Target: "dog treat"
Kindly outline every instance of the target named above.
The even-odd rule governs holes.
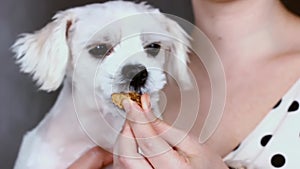
[[[126,92],[123,92],[119,93],[114,93],[111,95],[112,101],[113,103],[121,109],[124,109],[122,103],[123,100],[126,99],[130,99],[135,102],[141,107],[142,107],[141,100],[141,95],[137,93],[133,92],[125,93]]]

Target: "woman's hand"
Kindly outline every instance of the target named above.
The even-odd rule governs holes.
[[[127,121],[119,138],[115,147],[114,164],[114,168],[122,169],[126,168],[131,169],[153,169],[151,168],[160,169],[170,168],[177,169],[193,169],[191,168],[200,169],[205,169],[209,168],[216,169],[228,169],[222,160],[220,156],[209,150],[209,148],[204,145],[200,145],[193,137],[177,129],[173,128],[162,121],[154,117],[151,111],[149,103],[149,96],[143,94],[142,99],[142,109],[135,103],[129,100],[123,101],[123,105],[127,113]]]
[[[106,151],[99,147],[94,147],[88,151],[72,164],[68,169],[98,169],[103,168],[103,167],[112,163],[113,158],[112,154]]]

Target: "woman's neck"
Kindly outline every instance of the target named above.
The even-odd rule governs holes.
[[[284,40],[280,31],[288,27],[291,24],[286,24],[292,17],[284,8],[279,0],[230,0],[224,1],[202,0],[193,0],[196,25],[208,36],[215,46],[220,55],[221,58],[225,58],[230,62],[233,60],[243,62],[245,63],[257,58],[273,56],[283,46],[279,46],[278,42]]]

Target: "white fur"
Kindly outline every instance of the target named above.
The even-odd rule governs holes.
[[[37,127],[25,135],[14,169],[45,169],[66,168],[83,153],[90,148],[98,144],[104,148],[111,150],[122,127],[125,119],[125,113],[113,105],[110,98],[112,93],[129,90],[121,79],[121,68],[129,64],[143,64],[149,72],[149,77],[142,91],[151,95],[151,102],[156,116],[160,116],[158,108],[158,91],[164,87],[166,80],[163,68],[178,77],[183,83],[190,79],[185,68],[187,57],[188,36],[178,24],[164,16],[156,9],[144,4],[137,4],[130,2],[114,1],[101,4],[94,4],[70,9],[60,12],[54,16],[53,21],[40,30],[32,34],[23,34],[12,47],[22,72],[30,73],[42,90],[49,91],[56,90],[63,82],[63,87],[58,99],[51,110]],[[114,46],[114,52],[102,59],[95,58],[88,53],[89,47],[103,43],[108,43]],[[152,42],[161,42],[162,48],[157,57],[149,57],[144,50],[144,46]]]

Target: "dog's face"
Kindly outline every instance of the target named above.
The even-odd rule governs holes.
[[[172,40],[168,31],[166,25],[161,24],[157,18],[156,14],[140,14],[126,17],[117,16],[112,23],[107,20],[99,22],[93,29],[89,29],[87,32],[81,31],[87,23],[81,22],[77,22],[77,26],[70,38],[70,43],[73,53],[74,63],[71,64],[77,66],[73,68],[73,78],[75,82],[82,81],[77,85],[90,86],[89,88],[94,88],[96,93],[98,93],[108,101],[112,93],[119,92],[134,91],[140,93],[151,93],[156,92],[161,89],[165,83],[165,77],[164,73],[166,57],[171,54]],[[144,20],[148,21],[144,24],[139,24]],[[101,23],[110,23],[103,27]],[[86,76],[87,71],[91,76]],[[88,21],[95,23],[97,21]]]
[[[72,85],[73,96],[79,101],[75,104],[81,104],[83,112],[96,109],[95,98],[100,105],[101,111],[103,113],[116,111],[116,107],[112,106],[111,97],[112,93],[119,92],[134,91],[140,93],[144,93],[155,94],[162,89],[166,82],[165,72],[169,73],[174,78],[187,85],[189,81],[186,65],[188,48],[189,44],[188,37],[184,30],[174,21],[161,14],[157,9],[154,9],[144,4],[136,4],[131,2],[117,1],[100,4],[94,4],[86,6],[69,9],[61,12],[54,16],[54,21],[50,23],[40,30],[32,34],[24,34],[14,45],[12,49],[16,54],[17,61],[20,65],[23,72],[32,74],[34,79],[42,90],[50,91],[56,90],[64,80],[66,86]],[[154,100],[158,97],[152,97]]]
[[[76,25],[71,27],[70,44],[73,59],[75,67],[73,67],[74,71],[73,78],[80,88],[94,89],[95,94],[100,97],[101,103],[110,100],[111,93],[119,92],[134,91],[140,93],[153,93],[163,88],[166,81],[164,73],[168,67],[166,60],[172,57],[176,61],[176,49],[181,50],[182,57],[186,62],[186,48],[188,44],[184,32],[175,22],[170,20],[164,16],[158,11],[143,5],[139,5],[128,3],[124,6],[118,6],[119,3],[109,2],[115,5],[109,5],[89,6],[89,10],[82,10],[77,19]],[[184,38],[182,42],[176,42],[177,38]],[[181,37],[177,37],[172,30],[181,35]],[[100,9],[105,8],[106,13]],[[182,48],[177,44],[181,43]],[[87,73],[92,76],[86,76]],[[176,68],[176,65],[171,66]]]

